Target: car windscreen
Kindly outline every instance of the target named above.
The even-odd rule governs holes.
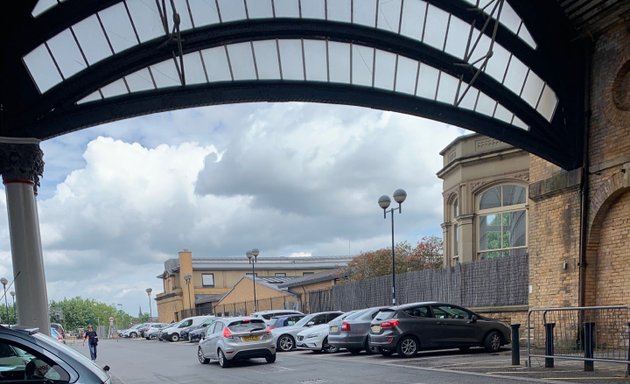
[[[313,314],[306,316],[294,324],[294,326],[299,327],[304,327],[308,322],[312,320],[315,315]]]
[[[395,311],[390,309],[384,309],[386,310],[381,310],[374,318],[374,320],[379,320],[377,321],[385,320],[389,319],[393,317],[395,313]]]
[[[233,332],[238,333],[258,331],[266,329],[266,323],[263,321],[258,319],[254,320],[244,319],[246,320],[239,320],[229,323],[228,328]]]

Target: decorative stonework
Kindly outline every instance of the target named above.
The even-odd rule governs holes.
[[[475,141],[475,150],[478,152],[487,150],[487,149],[501,144],[501,141],[491,138],[484,138]]]
[[[485,187],[489,185],[500,183],[502,184],[511,182],[516,181],[518,182],[529,183],[529,172],[528,172],[517,173],[519,174],[507,175],[503,176],[499,179],[487,179],[474,181],[469,183],[471,193],[475,194]]]
[[[10,182],[21,181],[28,181],[33,183],[35,194],[40,184],[39,179],[43,174],[44,168],[43,153],[38,144],[30,144],[4,143],[0,142],[0,173],[5,184]]]

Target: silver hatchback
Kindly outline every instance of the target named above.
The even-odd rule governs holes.
[[[197,356],[200,363],[207,364],[212,360],[218,360],[220,366],[224,368],[229,366],[233,361],[254,358],[265,358],[268,363],[274,363],[276,359],[276,347],[271,333],[263,318],[237,317],[230,318],[217,318],[213,324],[209,325],[205,337],[198,343]]]

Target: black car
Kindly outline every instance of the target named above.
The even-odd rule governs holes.
[[[0,381],[15,382],[62,383],[110,384],[111,380],[108,367],[102,368],[88,358],[72,348],[40,332],[36,329],[19,329],[0,326]]]
[[[216,321],[216,317],[210,317],[200,324],[186,328],[181,331],[182,339],[186,339],[190,342],[197,342],[203,338],[206,333],[207,326],[212,324]]]
[[[369,338],[369,346],[376,349],[384,355],[389,355],[396,353],[401,357],[412,357],[421,349],[434,349],[457,348],[464,350],[474,347],[480,346],[491,352],[496,352],[504,345],[509,344],[511,339],[511,332],[509,326],[500,321],[484,317],[462,307],[451,304],[435,302],[421,302],[402,305],[381,310],[371,322]]]

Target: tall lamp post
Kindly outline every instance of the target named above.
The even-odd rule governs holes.
[[[13,309],[14,323],[17,324],[16,312],[15,303],[15,291],[10,291],[10,295],[12,296],[12,305]]]
[[[254,300],[254,312],[257,312],[257,307],[256,286],[256,281],[255,264],[257,261],[257,257],[259,254],[259,250],[257,249],[253,249],[251,250],[246,252],[246,257],[248,258],[248,262],[252,265],[253,290]]]
[[[6,285],[8,284],[8,280],[4,277],[2,277],[1,279],[0,277],[0,281],[2,284],[4,289],[4,293],[5,305],[6,314],[7,324],[9,320],[9,312],[7,299],[6,294],[7,294],[6,289]]]
[[[192,275],[190,274],[186,274],[184,277],[187,285],[188,295],[189,300],[189,304],[190,316],[192,316],[192,304],[190,292],[190,285],[192,277]]]
[[[148,296],[149,302],[149,316],[150,314],[149,321],[153,320],[152,319],[152,312],[151,297],[152,289],[147,287],[146,292]]]
[[[395,253],[394,230],[394,212],[396,208],[387,209],[390,205],[391,201],[390,196],[384,195],[379,198],[378,203],[383,210],[385,220],[389,212],[391,219],[391,229],[392,251],[392,305],[396,306],[396,285],[395,276],[396,272],[395,267]],[[407,193],[402,189],[397,189],[393,195],[394,200],[398,203],[398,212],[401,213],[401,206],[407,197]]]

